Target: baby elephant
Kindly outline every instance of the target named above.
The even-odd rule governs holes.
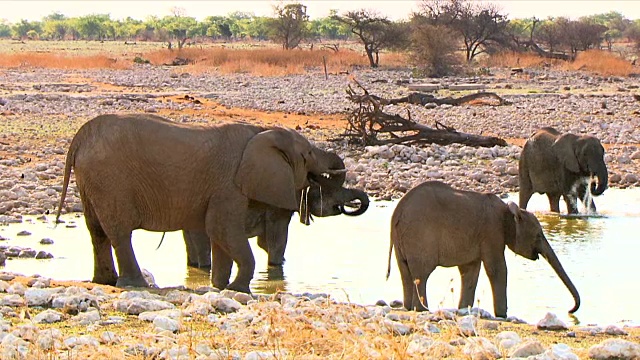
[[[391,229],[391,239],[387,277],[390,271],[391,253],[395,247],[397,261],[401,276],[404,296],[404,307],[409,310],[423,311],[427,309],[426,283],[429,276],[437,266],[458,266],[461,276],[461,295],[458,308],[465,308],[473,306],[481,263],[483,263],[492,288],[495,316],[507,318],[507,270],[504,252],[506,245],[515,253],[532,260],[537,260],[539,253],[547,260],[574,297],[575,304],[570,313],[577,311],[580,305],[580,298],[577,290],[569,278],[544,235],[540,224],[534,215],[520,208],[514,203],[506,204],[494,194],[457,190],[442,182],[430,181],[421,184],[408,192],[399,202],[392,216]]]

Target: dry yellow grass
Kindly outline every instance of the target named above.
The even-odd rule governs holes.
[[[544,66],[551,66],[552,68],[575,71],[580,70],[586,71],[603,76],[628,76],[635,71],[630,62],[623,59],[611,52],[599,50],[589,50],[578,53],[575,60],[571,62],[554,59],[547,59],[531,53],[519,53],[509,52],[496,54],[489,57],[485,60],[485,66],[494,67],[513,67],[532,68]]]
[[[5,54],[0,57],[0,68],[30,67],[47,68],[74,69],[89,69],[94,68],[117,69],[125,69],[131,67],[132,62],[103,55],[72,56],[62,53],[45,53],[25,52],[21,53]]]
[[[596,50],[591,50],[579,53],[574,62],[564,64],[564,69],[569,70],[585,70],[603,76],[629,76],[633,71],[633,67],[630,62],[623,59],[608,51]]]

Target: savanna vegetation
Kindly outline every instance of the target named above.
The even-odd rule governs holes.
[[[417,76],[442,76],[463,73],[475,65],[500,64],[504,66],[553,65],[568,69],[586,69],[605,75],[629,75],[640,47],[640,19],[631,20],[616,11],[573,19],[563,17],[511,19],[496,5],[465,0],[421,0],[417,11],[406,20],[394,21],[372,10],[362,9],[341,14],[333,9],[328,17],[311,19],[304,4],[290,3],[274,5],[273,17],[256,16],[248,12],[236,12],[223,16],[209,16],[200,21],[186,14],[182,8],[173,8],[171,14],[163,17],[151,16],[145,19],[112,19],[109,14],[93,14],[70,18],[60,13],[53,13],[38,21],[0,22],[0,38],[12,41],[14,46],[3,46],[5,51],[18,50],[0,60],[0,66],[130,67],[133,61],[157,64],[169,63],[177,57],[204,70],[208,68],[230,72],[251,72],[264,75],[277,75],[302,72],[311,67],[317,67],[325,61],[346,69],[353,66],[412,66]],[[93,46],[96,51],[71,60],[65,52],[69,47],[51,47],[44,51],[20,51],[20,45],[36,41],[51,43],[70,40],[74,43],[122,44],[121,51],[108,54],[107,45]]]

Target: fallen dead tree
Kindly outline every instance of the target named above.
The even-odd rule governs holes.
[[[406,97],[395,99],[385,99],[371,94],[355,80],[354,81],[364,93],[358,93],[349,85],[347,92],[348,98],[357,105],[348,115],[348,123],[347,128],[343,136],[353,139],[364,145],[402,144],[433,143],[443,145],[458,143],[471,146],[481,147],[506,146],[506,140],[497,137],[485,136],[458,132],[453,128],[436,121],[434,128],[412,121],[410,110],[406,119],[397,114],[390,114],[383,111],[385,105],[404,103],[423,105],[430,102],[441,104],[459,105],[487,97],[497,100],[500,105],[509,104],[495,93],[478,93],[465,96],[456,99],[450,98],[438,99],[428,94],[413,93]]]

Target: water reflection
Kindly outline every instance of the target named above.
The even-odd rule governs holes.
[[[252,288],[255,292],[265,294],[274,294],[278,292],[284,292],[288,291],[288,286],[284,272],[284,266],[268,266],[266,270],[258,272],[254,281]]]
[[[545,260],[530,261],[505,250],[508,271],[508,314],[536,323],[547,312],[553,312],[567,322],[608,324],[625,320],[640,325],[640,315],[633,311],[640,288],[637,277],[640,272],[640,245],[635,234],[640,215],[640,189],[626,190],[610,189],[596,199],[600,216],[567,217],[549,212],[547,197],[535,194],[531,199],[529,209],[537,215],[547,237],[582,298],[582,305],[575,318],[566,313],[574,302],[565,286]],[[366,214],[355,218],[340,216],[329,218],[317,218],[310,227],[292,221],[289,231],[290,238],[286,255],[287,261],[282,268],[268,268],[266,255],[257,245],[254,238],[250,241],[256,260],[256,272],[251,286],[253,293],[272,294],[281,291],[296,293],[326,293],[338,301],[348,300],[362,304],[372,304],[379,300],[391,301],[402,298],[402,286],[396,263],[392,257],[391,277],[386,281],[390,220],[396,202],[373,202]],[[36,274],[62,280],[88,280],[92,278],[93,264],[91,241],[83,220],[68,215],[65,220],[76,220],[77,228],[55,227],[37,220],[32,224],[27,222],[0,227],[0,235],[10,239],[2,244],[25,246],[50,252],[57,258],[46,261],[19,259],[8,261],[3,270],[29,275]],[[210,284],[209,271],[187,267],[184,243],[180,232],[168,233],[162,246],[156,249],[161,234],[135,230],[133,237],[133,247],[140,266],[150,271],[160,287],[184,285],[193,288]],[[428,303],[435,307],[448,308],[457,306],[460,288],[460,277],[457,268],[437,268],[427,282]],[[483,269],[476,292],[476,304],[493,312],[491,288]],[[54,239],[54,245],[43,246],[38,243],[44,236]],[[31,236],[15,236],[21,230],[31,231]],[[510,194],[508,200],[517,200],[517,194]]]
[[[593,241],[601,239],[605,221],[597,221],[603,217],[589,216],[564,216],[556,214],[536,214],[539,220],[547,238],[551,241],[580,242],[589,241]]]

